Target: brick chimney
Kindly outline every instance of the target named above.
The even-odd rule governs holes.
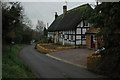
[[[63,8],[63,14],[65,15],[67,12],[67,5],[64,5]]]
[[[55,20],[58,16],[57,12],[56,11],[55,14]]]

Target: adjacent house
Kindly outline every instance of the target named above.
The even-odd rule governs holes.
[[[90,48],[99,49],[97,48],[102,47],[102,41],[100,37],[96,37],[96,34],[99,33],[100,29],[101,28],[97,28],[91,27],[86,33],[86,47],[90,49]],[[101,45],[100,46],[100,44],[101,44]]]
[[[104,46],[103,37],[104,36],[96,36],[96,33],[97,35],[100,31],[100,28],[96,28],[92,26],[86,33],[86,48],[91,49],[89,48],[94,48],[96,50],[103,47]],[[120,35],[120,30],[118,28],[117,32],[116,30],[114,34],[116,34]],[[110,33],[110,35],[111,35],[111,34]]]
[[[48,37],[50,37],[54,40],[54,44],[55,43],[61,42],[64,46],[64,44],[79,45],[86,45],[86,34],[85,34],[87,30],[90,30],[88,29],[92,26],[91,25],[88,21],[89,16],[90,17],[92,10],[93,10],[89,4],[85,4],[83,5],[82,5],[73,9],[67,11],[67,7],[65,4],[63,7],[63,14],[62,14],[58,16],[57,11],[55,14],[55,19],[48,29]]]

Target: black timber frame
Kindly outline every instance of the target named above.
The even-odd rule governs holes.
[[[79,45],[83,45],[83,40],[85,40],[87,39],[83,39],[83,35],[85,36],[87,34],[83,34],[83,28],[84,29],[88,30],[87,29],[91,27],[85,27],[85,21],[86,20],[82,19],[83,23],[83,26],[81,27],[77,27],[76,25],[75,32],[75,47],[76,45],[76,40],[77,42],[76,36],[78,35],[82,36],[81,37],[80,41],[81,39],[81,44]],[[79,34],[77,34],[77,28],[80,28],[81,29],[81,33]]]

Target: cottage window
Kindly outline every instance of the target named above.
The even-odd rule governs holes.
[[[82,29],[82,33],[85,34],[86,33],[86,29]]]
[[[77,34],[81,34],[81,28],[77,28]]]
[[[86,39],[85,35],[82,35],[82,39]]]
[[[60,38],[62,38],[62,34],[60,34]]]
[[[71,40],[73,40],[73,35],[71,35]]]
[[[93,35],[93,36],[93,40],[95,43],[96,39],[95,35]]]
[[[67,39],[67,35],[65,35],[65,39]]]
[[[84,21],[84,26],[88,26],[88,22],[86,21]]]
[[[69,39],[69,35],[67,35],[67,39]]]
[[[82,36],[78,35],[77,34],[76,39],[81,39],[81,37]]]

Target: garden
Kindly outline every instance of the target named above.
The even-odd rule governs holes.
[[[74,49],[75,47],[76,46],[67,45],[63,45],[65,46],[56,44],[52,43],[44,44],[46,43],[42,44],[36,44],[36,47],[34,47],[38,50],[37,51],[47,54],[45,53],[49,53],[63,50]]]

